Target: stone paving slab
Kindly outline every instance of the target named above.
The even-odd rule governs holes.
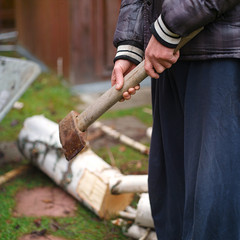
[[[11,108],[17,100],[26,90],[29,86],[36,78],[40,74],[40,70],[39,66],[35,63],[30,61],[21,59],[5,57],[0,56],[0,122]]]
[[[60,217],[65,217],[74,216],[75,212],[77,208],[76,200],[64,191],[58,187],[38,187],[40,188],[29,189],[25,189],[17,193],[16,198],[16,207],[13,213],[15,217],[24,216],[32,216],[39,217],[43,216]]]

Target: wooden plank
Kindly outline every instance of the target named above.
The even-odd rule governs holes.
[[[92,28],[91,30],[92,18],[92,1],[86,0],[78,1],[80,0],[72,0],[71,3],[71,49],[70,56],[71,54],[70,82],[74,84],[85,83],[89,81],[93,81],[94,72],[93,63],[93,46],[91,38],[91,34]]]
[[[75,32],[70,33],[72,37],[71,56],[71,60],[72,64],[71,69],[71,77],[70,81],[75,84],[109,80],[113,66],[113,60],[115,53],[115,49],[112,42],[120,4],[120,0],[85,0],[81,1],[75,0],[71,0],[71,12],[72,14],[71,25]]]
[[[115,49],[112,43],[121,0],[62,0],[16,0],[16,17],[17,29],[19,32],[19,44],[24,47],[54,70],[61,72],[61,61],[62,63],[62,70],[65,77],[70,78],[70,82],[74,84],[86,83],[106,80],[110,80],[111,72],[113,65],[113,60],[115,53]]]
[[[4,174],[5,175],[0,176],[0,186],[11,180],[16,177],[20,175],[32,167],[31,166],[30,164],[26,164],[28,165],[23,165]]]
[[[69,74],[69,56],[70,34],[69,15],[70,17],[70,8],[68,0],[57,0],[53,1],[45,0],[37,1],[39,0],[16,0],[16,19],[17,29],[19,33],[19,44],[25,48],[51,68],[57,71],[58,59],[62,57],[63,63],[63,73],[67,78]]]

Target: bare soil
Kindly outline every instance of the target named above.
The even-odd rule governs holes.
[[[77,208],[76,203],[77,203],[75,199],[61,189],[57,187],[41,187],[37,188],[31,189],[26,189],[21,191],[17,193],[16,198],[16,203],[17,201],[16,207],[14,211],[14,216],[18,217],[19,216],[44,216],[61,217],[74,216]]]
[[[77,201],[71,196],[59,187],[39,187],[32,189],[24,189],[18,192],[15,197],[16,199],[16,206],[13,213],[14,217],[29,216],[38,217],[40,220],[42,216],[57,217],[63,217],[74,216],[77,209]],[[120,118],[107,120],[102,120],[101,122],[130,137],[141,142],[147,142],[149,140],[146,134],[147,127],[133,115]],[[15,142],[5,142],[0,144],[0,166],[9,163],[21,162],[23,158],[18,150]],[[90,141],[90,145],[93,150],[108,146],[109,147],[119,143],[100,131],[89,127],[88,134],[92,136],[92,140]],[[49,235],[43,231],[35,231],[27,235],[22,236],[19,240],[65,240],[65,239]],[[96,137],[93,137],[95,133]],[[37,226],[38,222],[35,223]]]
[[[19,240],[66,240],[63,238],[61,238],[49,235],[43,236],[39,236],[39,235],[35,233],[31,233],[33,234],[26,235],[20,238]]]

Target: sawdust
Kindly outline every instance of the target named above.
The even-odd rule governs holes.
[[[41,187],[28,190],[30,189],[25,189],[17,193],[16,198],[16,207],[14,211],[14,217],[25,216],[46,216],[61,217],[74,216],[77,209],[76,200],[68,194],[61,189],[57,187]]]

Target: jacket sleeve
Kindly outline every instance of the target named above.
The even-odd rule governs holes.
[[[158,19],[154,23],[151,29],[152,33],[157,39],[160,42],[164,45],[171,48],[175,48],[180,41],[182,37],[187,35],[197,29],[208,24],[209,23],[213,22],[222,16],[226,12],[231,9],[236,5],[239,4],[239,0],[168,0],[164,2],[162,8],[162,12]]]
[[[136,64],[140,63],[142,61],[144,53],[143,50],[143,36],[144,38],[143,29],[143,0],[121,0],[121,6],[117,24],[114,36],[114,40],[113,42],[115,47],[117,47],[117,52],[115,57],[114,62],[119,59],[126,59],[131,61]]]

